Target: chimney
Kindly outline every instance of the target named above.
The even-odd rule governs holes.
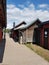
[[[15,22],[13,22],[13,29],[15,26]]]

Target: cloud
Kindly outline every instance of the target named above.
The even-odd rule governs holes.
[[[21,9],[16,6],[12,4],[8,4],[7,7],[7,25],[8,23],[7,28],[12,28],[13,26],[13,22],[17,22],[15,23],[17,24],[23,21],[26,21],[27,23],[32,21],[38,18],[42,21],[49,20],[49,11],[48,10],[44,10],[44,11],[41,9],[37,9],[39,10],[35,9],[35,5],[32,3],[30,4],[26,7],[25,8],[25,5],[23,9]],[[22,4],[22,6],[23,6],[23,5]],[[40,6],[40,5],[39,4],[39,6]],[[44,8],[44,5],[43,6]],[[46,6],[46,5],[45,4],[45,6]]]
[[[41,4],[37,7],[42,8],[47,8],[48,6],[48,4]]]

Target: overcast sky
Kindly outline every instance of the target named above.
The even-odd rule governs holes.
[[[33,21],[37,19],[38,17],[41,21],[45,21],[49,20],[49,0],[7,0],[7,28],[12,28],[13,26],[13,22],[17,23],[16,24],[16,25],[23,21],[27,22],[28,23]]]

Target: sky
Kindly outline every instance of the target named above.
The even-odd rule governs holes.
[[[15,22],[15,26],[16,25],[22,22],[23,21],[24,21],[29,24],[30,23],[37,19],[38,18],[43,22],[49,20],[49,0],[9,0],[5,1],[7,2],[6,6],[7,4],[7,28],[10,28],[10,30],[13,26],[13,22]]]

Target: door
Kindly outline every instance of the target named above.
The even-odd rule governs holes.
[[[46,29],[48,28],[44,29],[44,48],[48,48],[48,29]]]
[[[34,29],[33,39],[34,43],[38,43],[36,44],[40,45],[40,29],[39,31],[36,27],[36,29]]]

